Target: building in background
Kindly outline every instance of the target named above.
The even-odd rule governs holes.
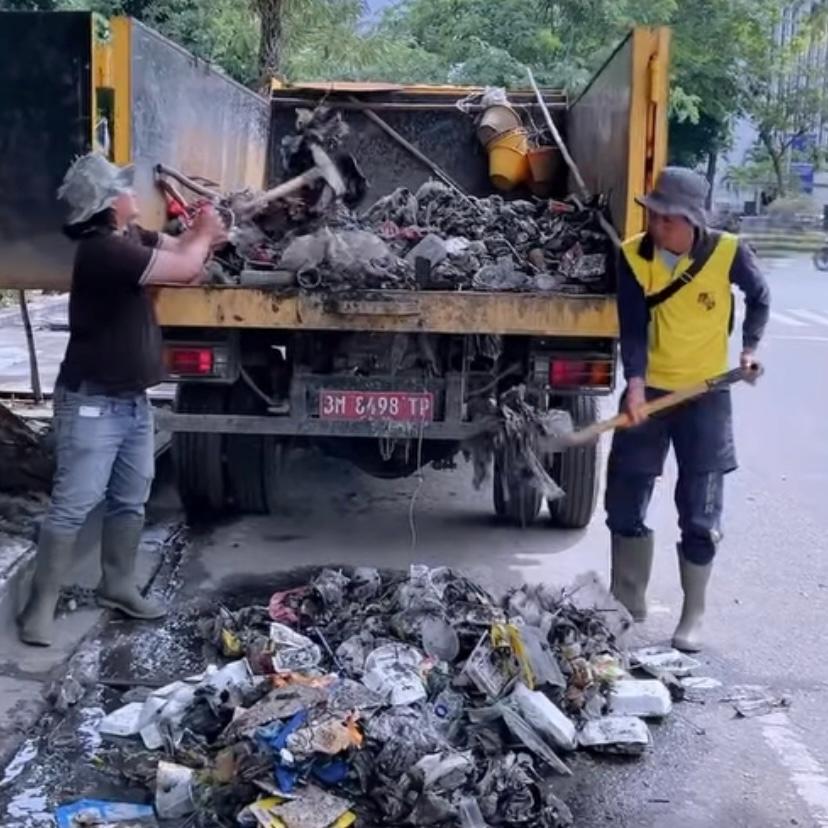
[[[761,199],[761,193],[736,188],[728,184],[730,170],[749,163],[751,150],[756,146],[759,138],[755,125],[748,119],[742,118],[734,124],[731,149],[721,157],[714,189],[714,207],[741,210],[747,206],[756,205]],[[816,86],[828,102],[828,31],[812,39],[793,69],[776,79],[776,95],[785,96],[793,88]],[[803,26],[811,20],[815,11],[826,6],[825,0],[795,0],[785,5],[776,34],[776,45],[781,48],[789,44],[802,33]],[[822,212],[824,205],[828,204],[828,172],[817,171],[810,161],[794,161],[789,157],[787,163],[791,174],[800,178],[800,194],[811,197],[815,212]],[[794,141],[793,149],[805,152],[815,148],[828,149],[828,119],[824,113],[814,121],[811,129]]]

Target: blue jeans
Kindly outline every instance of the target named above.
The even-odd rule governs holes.
[[[71,392],[58,385],[54,395],[54,415],[57,465],[53,485],[50,506],[43,526],[61,534],[77,533],[96,506],[105,500],[105,516],[135,515],[143,518],[154,474],[154,430],[152,408],[145,394],[126,396],[111,396]]]
[[[639,427],[616,432],[609,460],[605,503],[608,527],[612,533],[624,537],[640,537],[649,534],[645,521],[655,482],[662,472],[663,464],[671,444],[675,451],[679,472],[675,493],[675,501],[678,513],[682,555],[693,564],[705,565],[712,561],[722,536],[721,523],[723,504],[724,476],[736,468],[732,426],[731,398],[728,390],[709,394],[670,412],[655,416]],[[648,389],[648,400],[660,396],[665,392]]]

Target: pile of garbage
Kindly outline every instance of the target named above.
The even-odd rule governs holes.
[[[312,112],[300,109],[296,134],[284,137],[282,148],[282,167],[294,178],[265,193],[247,191],[223,194],[189,183],[218,207],[230,228],[230,243],[213,257],[210,273],[215,283],[332,292],[354,290],[453,290],[588,293],[605,293],[611,289],[609,261],[613,245],[600,224],[606,217],[606,201],[598,196],[586,205],[574,197],[564,202],[542,199],[507,200],[500,196],[476,198],[440,181],[428,181],[416,193],[403,188],[383,197],[361,214],[356,208],[369,187],[354,157],[336,152],[348,131],[339,113],[322,107]],[[188,206],[165,179],[160,179],[177,221],[186,223]],[[186,182],[182,174],[164,170]]]
[[[559,778],[571,774],[570,758],[577,748],[639,756],[652,742],[646,719],[668,716],[673,702],[664,676],[681,675],[683,656],[674,652],[649,654],[657,678],[633,679],[622,643],[632,619],[591,573],[565,589],[526,585],[497,600],[480,585],[450,568],[414,565],[406,575],[359,567],[350,572],[323,569],[306,585],[274,593],[268,605],[219,610],[201,620],[201,633],[228,663],[153,691],[129,691],[129,703],[104,717],[100,733],[131,740],[121,751],[131,756],[129,763],[110,756],[109,768],[129,767],[129,777],[153,790],[156,816],[183,825],[283,826],[293,828],[358,825],[439,826],[536,826],[550,828],[572,825],[571,811],[556,793]]]

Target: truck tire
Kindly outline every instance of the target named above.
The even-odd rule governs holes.
[[[535,522],[540,512],[542,501],[541,493],[528,481],[506,473],[508,464],[504,460],[502,454],[498,452],[495,456],[493,478],[493,497],[495,514],[501,520],[506,523],[524,528]]]
[[[229,495],[237,511],[246,514],[270,514],[275,511],[278,500],[278,489],[283,467],[284,441],[272,435],[252,435],[232,434],[227,436],[226,446]],[[244,382],[239,381],[230,391],[229,412],[235,415],[262,415],[265,408],[259,399]]]
[[[553,527],[569,529],[583,529],[590,523],[597,503],[600,469],[600,444],[596,444],[572,449],[555,455],[549,470],[551,476],[566,493],[562,498],[547,503]],[[569,411],[575,428],[581,428],[596,422],[598,418],[598,398],[587,396],[557,399],[555,406]]]
[[[194,520],[223,513],[226,505],[226,491],[224,475],[224,435],[218,434],[175,432],[172,438],[172,451],[176,474],[177,488],[188,519]],[[226,400],[226,389],[222,386],[183,383],[178,386],[174,407],[176,412],[187,414],[215,414],[224,413]]]

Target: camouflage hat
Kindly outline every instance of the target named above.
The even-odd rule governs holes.
[[[82,223],[112,205],[118,195],[132,190],[134,177],[134,166],[119,167],[112,163],[99,153],[90,153],[75,160],[68,170],[58,191],[58,198],[62,199],[69,205],[70,211],[68,224]]]
[[[665,167],[659,175],[654,189],[645,196],[636,198],[637,203],[653,212],[663,215],[681,215],[698,227],[704,227],[706,223],[706,201],[710,186],[704,177],[690,169],[678,167]]]

